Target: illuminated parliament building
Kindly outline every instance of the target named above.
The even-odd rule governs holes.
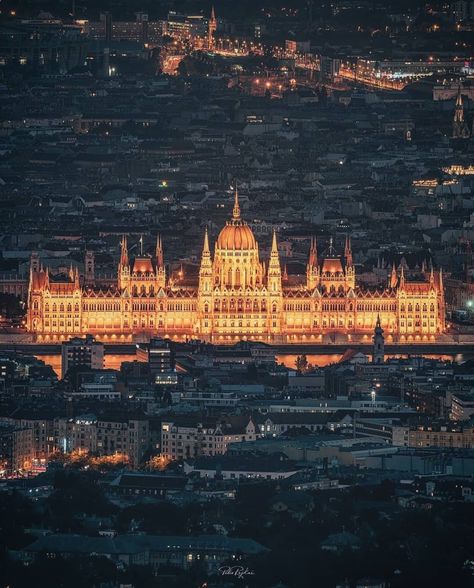
[[[323,342],[342,335],[353,341],[369,339],[379,318],[388,341],[434,341],[445,329],[445,309],[442,271],[425,271],[423,279],[415,282],[406,279],[403,268],[393,270],[385,287],[367,289],[357,285],[350,240],[346,240],[344,255],[337,255],[331,246],[324,256],[318,254],[316,239],[312,239],[305,276],[288,276],[282,270],[275,232],[269,260],[261,260],[258,243],[251,229],[242,218],[236,191],[232,216],[219,234],[212,254],[206,229],[198,277],[192,285],[169,277],[165,268],[161,238],[157,239],[156,253],[153,257],[142,254],[130,260],[126,238],[122,238],[116,285],[105,289],[81,283],[78,269],[71,268],[68,278],[58,282],[37,260],[31,266],[28,299],[28,327],[38,341],[60,340],[89,333],[105,341],[127,341],[154,336],[183,340],[196,339],[218,343],[234,343],[240,340],[257,340],[272,343]]]

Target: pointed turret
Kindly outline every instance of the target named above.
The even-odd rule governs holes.
[[[465,121],[464,112],[464,108],[461,90],[461,86],[459,84],[456,99],[453,122],[453,130],[452,137],[458,139],[462,139],[469,138],[469,128]]]
[[[317,245],[317,241],[316,237],[312,237],[311,242],[309,257],[308,263],[309,267],[314,268],[318,267],[318,258]]]
[[[278,258],[278,250],[277,241],[276,232],[277,231],[273,230],[272,243],[271,255],[273,256],[277,256]]]
[[[127,239],[124,235],[121,241],[121,252],[118,270],[118,285],[121,290],[130,289],[130,267],[129,263],[128,250]]]
[[[34,251],[31,253],[30,260],[30,269],[34,272],[39,272],[40,260],[38,252]]]
[[[209,242],[208,230],[206,226],[204,240],[201,259],[200,272],[201,275],[212,275],[212,263]]]
[[[95,259],[94,252],[90,250],[86,250],[85,254],[84,265],[84,285],[92,286],[95,281]]]
[[[281,268],[276,234],[275,229],[273,232],[271,254],[268,269],[268,287],[271,293],[281,292]]]
[[[121,268],[129,267],[129,263],[128,250],[127,240],[126,236],[123,236],[121,243],[121,251],[120,262],[119,264]]]
[[[73,279],[75,290],[79,290],[80,288],[80,282],[79,271],[77,267],[77,265],[74,269],[74,275]]]
[[[273,229],[272,243],[270,259],[269,268],[269,273],[273,271],[273,272],[278,271],[279,275],[281,272],[279,254],[276,233]]]
[[[377,318],[376,325],[374,329],[373,344],[373,348],[372,359],[373,363],[378,364],[384,363],[384,330],[382,329],[380,316],[378,313]]]
[[[166,281],[164,259],[163,248],[161,236],[158,233],[157,238],[155,255],[156,259],[156,278],[157,282],[156,284],[157,288],[164,288]]]
[[[334,256],[335,252],[334,253],[333,239],[332,235],[329,240],[329,244],[328,253],[330,257]]]
[[[318,281],[319,267],[318,255],[317,246],[317,241],[316,237],[312,237],[311,242],[309,255],[306,273],[307,279],[307,287],[312,291],[316,286]]]
[[[461,86],[459,85],[458,85],[458,89],[456,97],[456,102],[455,107],[457,112],[460,111],[463,118],[463,103],[461,90]]]
[[[398,280],[398,278],[395,263],[393,263],[391,272],[389,284],[392,289],[396,288]]]
[[[346,237],[345,246],[345,250],[344,254],[346,262],[346,266],[350,266],[349,267],[353,265],[352,251],[351,240],[349,236]]]
[[[238,193],[237,182],[235,186],[234,199],[233,216],[233,220],[240,220],[241,216]]]
[[[208,230],[206,226],[205,231],[204,242],[203,249],[202,253],[203,257],[210,257],[210,250],[209,243]]]
[[[405,283],[404,266],[402,265],[401,264],[400,280],[399,284],[400,288],[404,288],[405,287]]]
[[[209,242],[208,230],[206,226],[205,232],[201,260],[199,276],[199,290],[203,293],[210,293],[212,286],[212,275],[213,271],[212,264]]]
[[[214,49],[215,43],[214,34],[217,28],[217,20],[215,14],[214,6],[212,6],[210,18],[208,23],[207,40],[208,49]]]
[[[157,269],[163,267],[164,265],[164,260],[162,242],[161,237],[158,233],[157,237],[156,248],[155,257],[156,255],[156,263]]]

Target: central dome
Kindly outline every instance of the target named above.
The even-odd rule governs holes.
[[[226,226],[221,230],[216,243],[216,248],[223,250],[252,250],[257,248],[257,244],[253,233],[246,223],[240,218],[240,209],[238,199],[238,194],[236,189],[235,194],[235,200],[232,219],[226,223]]]

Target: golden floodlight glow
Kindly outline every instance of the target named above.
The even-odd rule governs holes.
[[[385,267],[386,283],[377,287],[361,288],[357,282],[350,237],[339,251],[330,240],[329,248],[311,239],[305,275],[292,275],[281,262],[277,233],[272,234],[269,257],[262,259],[259,245],[252,230],[242,217],[238,191],[234,191],[232,215],[219,234],[212,255],[208,231],[205,231],[198,277],[181,267],[167,275],[162,239],[158,235],[153,255],[144,254],[140,239],[139,255],[131,260],[126,236],[121,242],[116,285],[105,289],[95,287],[91,278],[86,288],[81,284],[78,269],[71,268],[68,278],[60,281],[38,263],[31,271],[28,299],[27,329],[40,341],[58,341],[89,333],[104,341],[131,341],[135,337],[147,338],[158,335],[181,341],[196,339],[232,344],[240,340],[255,340],[271,343],[322,341],[331,334],[343,335],[345,340],[370,342],[378,317],[387,337],[395,341],[434,340],[445,331],[445,304],[442,270],[435,271],[424,262],[421,280],[411,282],[405,265]]]

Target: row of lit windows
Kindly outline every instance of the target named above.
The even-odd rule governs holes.
[[[299,303],[293,304],[295,303],[291,303],[287,304],[284,304],[284,310],[287,311],[311,311],[311,307],[310,303]]]
[[[407,305],[407,312],[413,312],[413,308],[414,308],[415,308],[415,312],[420,312],[420,308],[422,308],[422,311],[426,313],[428,310],[427,304],[425,302],[421,307],[418,303],[413,307],[413,303],[412,305],[411,303]],[[432,302],[430,305],[430,312],[434,313],[435,309],[435,306]],[[400,309],[401,312],[405,312],[405,304],[401,304]]]
[[[266,301],[264,300],[260,301],[254,300],[253,305],[249,299],[244,302],[241,298],[236,301],[234,299],[230,299],[229,303],[225,298],[222,302],[219,300],[214,301],[214,310],[218,312],[222,310],[223,312],[236,310],[238,312],[248,311],[252,310],[257,312],[260,311],[266,311]],[[208,306],[206,303],[205,308],[205,312],[208,312]],[[275,309],[273,312],[276,312],[276,304],[272,305]]]

